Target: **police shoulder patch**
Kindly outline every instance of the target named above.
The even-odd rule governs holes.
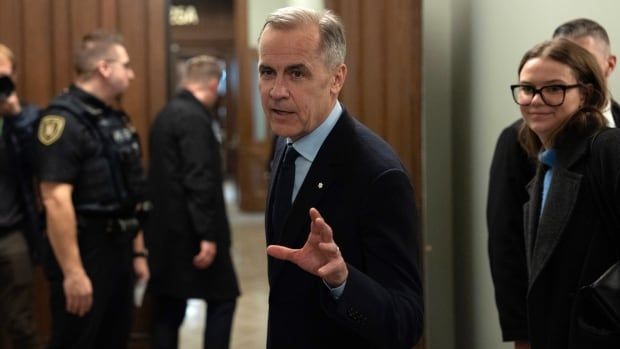
[[[46,115],[41,119],[38,130],[38,138],[40,142],[44,145],[50,145],[57,141],[61,136],[63,132],[65,124],[65,117],[57,115]]]

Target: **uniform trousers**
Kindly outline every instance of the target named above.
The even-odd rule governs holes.
[[[27,244],[22,231],[12,230],[0,234],[0,348],[4,345],[6,339],[2,336],[6,332],[11,341],[13,348],[21,348],[25,349],[40,348],[33,321],[32,267]]]
[[[134,277],[133,270],[132,248],[131,239],[120,240],[107,234],[100,232],[79,231],[78,238],[81,258],[86,272],[91,281],[93,289],[93,301],[92,308],[82,317],[67,313],[62,274],[52,252],[48,242],[47,274],[50,281],[52,324],[52,336],[49,349],[69,349],[112,348],[125,349],[127,345],[132,321]]]
[[[187,300],[164,295],[157,295],[153,297],[155,302],[154,311],[154,321],[152,335],[152,349],[178,349],[178,332],[184,318],[187,304]],[[207,300],[206,323],[203,340],[203,349],[225,349],[229,348],[230,336],[235,308],[236,308],[236,298],[229,300]]]

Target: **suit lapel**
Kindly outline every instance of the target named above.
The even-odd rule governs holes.
[[[306,226],[306,232],[310,232],[309,208],[317,206],[323,196],[327,191],[334,179],[334,163],[330,161],[331,159],[320,158],[317,156],[305,178],[301,187],[293,203],[285,224],[282,235],[278,237],[278,243],[297,248],[303,245],[307,237],[307,234],[297,234],[300,226]],[[296,232],[292,234],[288,234],[285,232]]]
[[[526,218],[526,244],[527,252],[532,251],[528,257],[529,273],[529,289],[533,285],[542,270],[549,260],[560,240],[572,215],[579,193],[583,175],[569,170],[575,163],[585,155],[589,147],[590,138],[586,138],[571,148],[558,151],[558,157],[554,166],[553,176],[542,215],[538,218],[534,216],[540,214],[540,204],[542,187],[543,171],[539,169],[536,178],[536,185],[530,193],[529,212]]]
[[[546,264],[557,245],[572,214],[579,192],[582,175],[567,171],[561,168],[554,168],[553,179],[549,189],[547,200],[542,214],[540,217],[530,263],[530,287],[533,284],[540,272]],[[534,214],[538,214],[539,210],[535,210]]]
[[[266,237],[267,245],[274,244],[276,240],[276,236],[272,231],[271,213],[273,202],[272,193],[275,180],[277,174],[284,154],[285,146],[285,141],[283,137],[279,137],[275,145],[276,149],[275,148],[272,166],[268,193],[267,198],[267,208],[265,216],[265,221]]]
[[[282,245],[293,248],[299,248],[303,246],[310,231],[309,209],[316,206],[328,194],[330,186],[341,176],[343,165],[346,161],[351,142],[353,129],[353,119],[344,111],[335,126],[325,140],[313,162],[307,174],[293,203],[281,233],[274,232],[270,234],[271,224],[267,224],[268,234],[268,243]],[[271,288],[286,262],[270,258],[269,276]],[[282,149],[278,149],[276,156],[281,157]],[[273,199],[269,198],[269,210],[270,212]],[[270,241],[269,235],[274,235]]]
[[[530,276],[531,274],[531,264],[536,238],[536,230],[539,224],[539,216],[541,201],[541,195],[538,194],[542,192],[541,185],[544,174],[542,167],[538,165],[536,176],[531,180],[527,186],[527,190],[529,194],[530,200],[524,205],[524,227],[527,268]]]

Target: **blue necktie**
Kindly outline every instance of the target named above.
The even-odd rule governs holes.
[[[278,173],[274,187],[274,204],[272,212],[272,221],[275,233],[280,234],[289,211],[291,207],[293,190],[295,175],[295,161],[299,154],[293,147],[292,144],[287,144],[285,152],[284,158],[278,169]]]
[[[552,180],[553,172],[553,166],[555,162],[556,158],[556,152],[552,149],[548,149],[539,154],[539,158],[540,162],[548,167],[548,168],[544,175],[541,208],[540,214],[542,214],[546,200],[549,188]]]

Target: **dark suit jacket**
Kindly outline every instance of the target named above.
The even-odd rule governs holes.
[[[231,240],[223,193],[220,146],[212,128],[213,120],[206,108],[188,91],[183,91],[164,107],[153,122],[150,137],[150,161],[149,178],[150,196],[153,206],[145,233],[146,242],[150,251],[149,263],[151,267],[150,289],[154,292],[183,298],[201,298],[209,300],[234,299],[239,293],[238,286],[229,251]],[[193,266],[192,259],[199,251],[200,240],[214,241],[217,245],[217,253],[212,265],[206,269],[198,269]]]
[[[306,240],[310,229],[309,208],[316,207],[333,230],[334,237],[348,266],[349,274],[344,292],[338,301],[334,301],[321,279],[305,272],[292,263],[277,260],[270,257],[268,263],[270,290],[269,301],[268,348],[411,348],[421,335],[423,316],[422,290],[417,265],[418,224],[413,189],[405,170],[391,148],[382,140],[344,111],[320,149],[294,201],[281,233],[273,231],[270,220],[273,198],[269,197],[266,215],[267,244],[279,244],[299,249]],[[274,174],[283,154],[284,142],[280,140],[275,151]]]
[[[611,346],[597,346],[590,338],[578,343],[577,336],[585,334],[576,330],[575,324],[571,322],[574,306],[575,297],[579,289],[595,280],[618,259],[620,235],[610,217],[603,213],[599,203],[607,202],[614,206],[616,216],[620,205],[620,129],[613,129],[599,134],[596,147],[590,152],[591,139],[587,138],[570,147],[557,149],[557,159],[553,169],[553,179],[549,188],[544,211],[540,214],[542,186],[545,170],[540,166],[535,177],[528,187],[530,199],[524,207],[525,251],[529,278],[527,284],[527,306],[529,338],[533,348],[620,348],[620,341],[616,338]]]
[[[525,340],[529,339],[526,306],[527,283],[528,277],[524,250],[523,227],[523,206],[528,200],[528,195],[525,188],[534,175],[536,170],[535,161],[529,158],[518,142],[518,131],[523,119],[520,119],[502,131],[495,149],[490,172],[487,206],[488,248],[491,269],[495,290],[495,297],[504,341]],[[620,105],[612,100],[612,113],[616,124],[620,126]]]

